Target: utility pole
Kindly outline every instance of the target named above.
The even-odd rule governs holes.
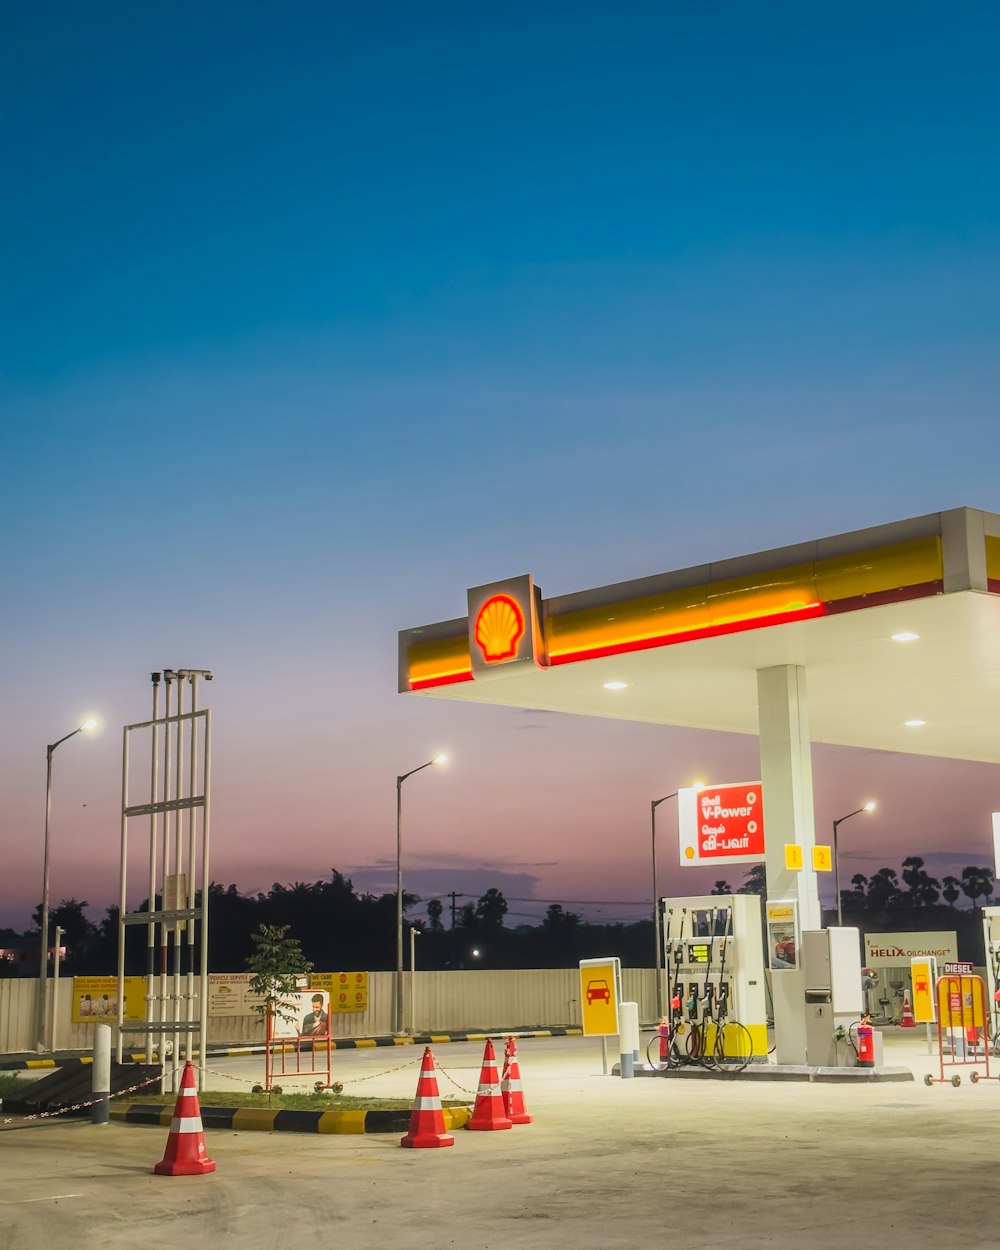
[[[457,938],[456,927],[457,899],[459,892],[453,891],[448,894],[451,900],[451,927],[452,939],[451,966],[453,970],[456,966]]]

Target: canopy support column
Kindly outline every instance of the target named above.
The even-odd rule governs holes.
[[[761,782],[764,804],[766,886],[768,901],[794,900],[798,908],[798,932],[822,928],[817,876],[811,863],[815,841],[812,772],[805,667],[794,665],[781,665],[757,671]],[[771,973],[777,1064],[805,1064],[806,1060],[806,1037],[804,976],[800,970],[776,970]],[[803,869],[786,869],[784,846],[794,842],[802,847]]]

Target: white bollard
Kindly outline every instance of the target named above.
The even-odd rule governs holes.
[[[623,1079],[634,1077],[635,1055],[639,1050],[640,1039],[639,1024],[639,1011],[637,1002],[622,1002],[619,1006],[620,1074]]]
[[[91,1124],[107,1124],[110,1118],[111,1044],[112,1030],[110,1025],[98,1024],[94,1027],[92,1071],[92,1097],[94,1101],[91,1108]]]

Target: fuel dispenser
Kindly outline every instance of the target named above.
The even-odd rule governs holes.
[[[812,1067],[836,1067],[853,1025],[858,1027],[865,1010],[859,931],[855,928],[835,927],[828,929],[802,932],[801,939],[806,1018],[806,1061]],[[859,1066],[877,1066],[881,1061],[881,1035],[873,1031],[864,1034],[865,1060],[861,1061],[861,1027],[857,1028]]]
[[[670,1006],[672,1029],[682,1029],[689,1058],[698,1059],[700,1047],[713,1053],[718,1060],[747,1061],[747,1034],[755,1061],[766,1061],[768,1051],[761,901],[755,894],[680,897],[660,900],[663,942],[663,998]]]
[[[1000,1035],[1000,975],[1000,907],[992,906],[982,908],[985,955],[987,976],[988,1005],[990,1014],[989,1027],[989,1036],[993,1043],[994,1053],[999,1053],[996,1049]]]

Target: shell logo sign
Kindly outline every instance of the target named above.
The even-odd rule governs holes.
[[[517,602],[508,595],[499,594],[491,597],[482,606],[475,620],[474,637],[486,663],[494,663],[513,658],[517,652],[518,645],[525,632],[525,616]]]
[[[469,653],[473,679],[489,680],[512,676],[525,669],[547,666],[541,627],[541,594],[529,574],[469,589],[468,594],[468,615],[467,620]]]

